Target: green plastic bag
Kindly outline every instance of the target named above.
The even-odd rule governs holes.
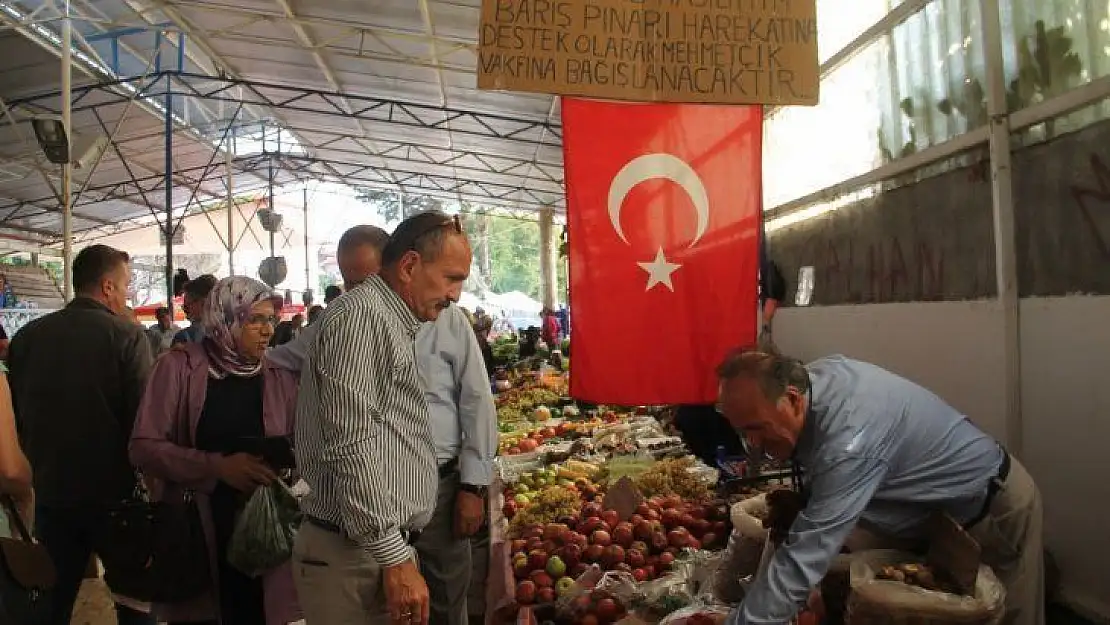
[[[294,536],[300,520],[300,510],[298,501],[288,487],[280,480],[276,480],[269,486],[256,489],[237,519],[228,546],[227,558],[229,564],[250,577],[258,577],[291,559]]]

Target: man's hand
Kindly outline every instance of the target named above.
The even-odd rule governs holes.
[[[265,486],[277,479],[277,475],[259,458],[245,453],[240,453],[221,457],[217,465],[218,478],[241,492],[249,492],[260,486]]]
[[[481,526],[484,518],[485,504],[484,498],[472,492],[460,490],[456,495],[455,528],[456,536],[463,538],[470,537],[477,533]]]
[[[387,608],[395,625],[429,625],[429,590],[414,561],[410,558],[404,562],[384,569],[384,589]]]

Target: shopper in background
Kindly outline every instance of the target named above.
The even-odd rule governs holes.
[[[807,365],[781,355],[742,349],[727,356],[719,368],[721,412],[752,446],[779,460],[795,459],[805,468],[807,505],[791,526],[787,540],[749,590],[743,604],[728,618],[731,624],[788,623],[822,578],[844,545],[852,549],[894,546],[896,539],[924,538],[932,515],[945,512],[968,530],[981,546],[983,563],[990,565],[1006,589],[1006,624],[1042,625],[1044,621],[1042,506],[1039,491],[1026,469],[999,444],[935,394],[877,366],[838,356],[823,358]]]
[[[761,326],[760,341],[766,343],[773,343],[773,321],[781,302],[785,300],[787,287],[784,277],[778,264],[764,255],[761,264],[759,282],[759,293],[761,308]]]
[[[202,318],[209,294],[217,283],[217,278],[211,274],[204,274],[186,283],[183,289],[183,307],[186,318],[190,321],[190,326],[174,335],[173,345],[193,343],[199,343],[203,338],[204,331]]]
[[[307,325],[312,325],[318,322],[320,317],[325,309],[322,305],[313,305],[308,309],[307,320]]]
[[[427,582],[431,600],[430,623],[448,625],[463,625],[468,622],[467,597],[472,571],[470,539],[483,524],[487,490],[492,480],[493,462],[497,447],[496,409],[493,400],[489,375],[475,330],[460,307],[452,306],[441,312],[436,321],[421,326],[416,339],[417,362],[423,381],[436,449],[439,479],[436,507],[431,520],[415,543],[422,573]]]
[[[297,465],[311,490],[301,503],[305,516],[294,547],[294,575],[308,625],[406,623],[425,625],[429,622],[429,590],[411,549],[434,513],[437,489],[436,446],[413,342],[421,322],[436,320],[459,296],[472,262],[470,247],[458,219],[431,210],[406,219],[397,228],[382,254],[382,271],[335,301],[326,313],[305,360],[296,423]]]
[[[151,345],[152,353],[155,358],[172,346],[172,343],[179,329],[172,321],[170,310],[166,307],[159,307],[155,312],[156,324],[146,330]]]
[[[101,532],[113,507],[133,495],[136,474],[128,459],[127,446],[152,360],[149,342],[141,326],[126,317],[126,298],[131,275],[128,254],[104,245],[93,245],[80,250],[72,264],[75,298],[61,310],[29,322],[13,338],[10,349],[10,379],[15,412],[24,449],[34,472],[37,534],[54,563],[58,578],[52,597],[57,625],[68,625],[73,606],[92,554],[104,547]],[[154,618],[118,603],[116,608],[119,625],[154,624]]]
[[[343,291],[338,285],[330,285],[325,288],[325,305],[329,305],[342,295]]]
[[[389,239],[389,234],[377,226],[359,225],[349,229],[341,236],[337,249],[337,258],[341,273],[348,290],[353,289],[380,270],[382,252]],[[320,329],[320,321],[310,321],[309,325],[302,329],[293,340],[277,346],[267,351],[267,359],[277,366],[300,373],[308,349]]]
[[[14,500],[25,523],[29,527],[33,525],[33,496],[31,467],[19,443],[11,395],[4,366],[0,363],[0,419],[0,494],[10,496]]]
[[[251,492],[277,478],[274,468],[255,455],[251,443],[266,438],[292,435],[297,382],[294,374],[262,362],[283,298],[261,282],[245,277],[231,277],[220,281],[209,295],[204,319],[205,339],[165,355],[155,366],[140,408],[131,443],[131,457],[145,476],[158,482],[154,491],[161,501],[178,501],[187,489],[194,490],[207,527],[210,552],[215,554],[213,593],[187,603],[155,606],[155,614],[171,623],[219,622],[228,625],[285,625],[300,618],[288,562],[258,578],[250,578],[227,563],[227,549],[237,516]]]

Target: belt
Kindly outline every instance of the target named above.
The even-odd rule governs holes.
[[[983,520],[989,513],[994,500],[998,494],[1003,488],[1011,470],[1011,455],[1003,448],[1003,460],[996,475],[989,480],[986,496],[982,507],[979,513],[968,522],[964,524],[964,529],[970,529]]]
[[[329,521],[308,515],[304,515],[303,520],[317,528],[349,538],[346,532],[338,525]],[[420,537],[421,532],[417,531],[401,530],[402,537],[409,546],[414,545]]]
[[[459,462],[457,456],[439,466],[438,471],[439,478],[442,479],[446,478],[458,472],[459,468]]]

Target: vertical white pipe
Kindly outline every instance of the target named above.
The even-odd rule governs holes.
[[[1021,408],[1021,357],[1019,299],[1011,160],[1010,126],[1003,63],[999,0],[980,0],[985,57],[987,69],[987,105],[989,117],[989,143],[997,290],[1001,309],[1001,323],[1003,330],[1004,396],[1007,447],[1012,454],[1021,456],[1023,441],[1023,424]]]
[[[70,2],[65,0],[65,14],[62,25],[62,41],[63,45],[61,63],[62,121],[67,140],[67,163],[63,165],[62,185],[63,209],[63,249],[64,297],[67,302],[73,298],[72,266],[73,248],[72,199],[72,149],[74,138],[71,121],[72,95],[71,79],[72,61],[72,23],[70,17]]]

